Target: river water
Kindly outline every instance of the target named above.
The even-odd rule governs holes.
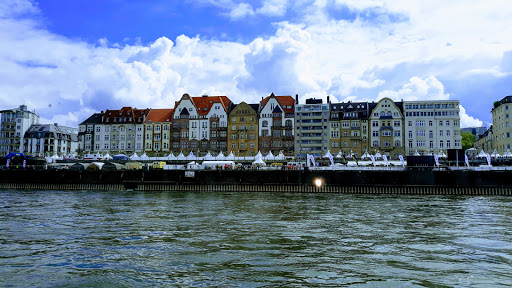
[[[102,191],[4,191],[0,192],[0,287],[343,287],[512,287],[512,199],[501,197],[381,196],[370,195],[249,193],[106,192]]]

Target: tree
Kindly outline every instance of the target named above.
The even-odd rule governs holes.
[[[473,134],[469,132],[461,130],[462,142],[462,149],[465,150],[466,150],[473,147],[474,142],[475,144],[476,139],[476,135]]]

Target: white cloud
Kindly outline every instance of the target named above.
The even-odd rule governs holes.
[[[95,45],[62,37],[48,32],[36,20],[28,20],[19,15],[35,15],[39,13],[32,1],[10,0],[0,2],[0,87],[0,106],[5,108],[26,104],[32,109],[36,109],[49,120],[73,121],[86,118],[81,111],[96,111],[121,107],[125,105],[140,107],[171,107],[183,93],[198,95],[202,93],[227,95],[234,101],[257,101],[261,97],[270,93],[322,97],[329,94],[331,99],[374,100],[378,97],[390,97],[396,100],[407,99],[448,99],[443,83],[466,81],[464,77],[510,77],[512,70],[512,42],[505,35],[512,35],[512,7],[504,0],[496,0],[493,5],[474,3],[470,5],[461,0],[448,1],[322,0],[281,1],[273,0],[254,2],[227,0],[202,0],[226,11],[226,15],[234,20],[261,15],[278,17],[294,11],[298,23],[285,22],[277,23],[274,35],[256,38],[249,44],[207,40],[183,35],[171,40],[163,37],[148,45],[135,44],[131,45],[109,43],[107,38],[99,39]],[[480,96],[469,95],[459,101],[466,106],[471,114],[482,113],[467,103]],[[343,19],[339,14],[344,4],[357,17]],[[467,122],[480,121],[469,116],[461,110]]]
[[[286,13],[287,5],[287,0],[265,0],[263,3],[262,7],[257,9],[256,12],[263,15],[270,16],[282,16]]]
[[[461,104],[460,107],[460,126],[461,128],[472,127],[481,127],[483,126],[483,122],[480,120],[475,118],[468,115],[465,109]]]
[[[251,16],[255,14],[251,5],[247,3],[239,3],[238,5],[234,6],[231,10],[229,14],[231,19],[236,20],[243,18],[247,16]]]
[[[424,100],[448,100],[450,95],[445,93],[443,84],[434,76],[427,77],[423,79],[415,76],[415,77],[410,78],[409,83],[403,85],[400,89],[396,91],[392,90],[385,90],[379,93],[377,99],[381,99],[385,97],[389,98],[395,101],[399,101],[403,100],[407,101]]]

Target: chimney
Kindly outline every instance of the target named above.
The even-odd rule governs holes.
[[[298,105],[299,104],[298,95],[297,93],[295,99],[296,105]]]
[[[327,97],[327,104],[330,104],[330,98],[328,94]]]

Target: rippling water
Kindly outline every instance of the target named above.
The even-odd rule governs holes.
[[[227,193],[119,192],[7,191],[0,191],[0,287],[156,287],[168,286],[223,287],[341,287],[512,287],[512,199],[495,197],[379,196],[320,194]]]

